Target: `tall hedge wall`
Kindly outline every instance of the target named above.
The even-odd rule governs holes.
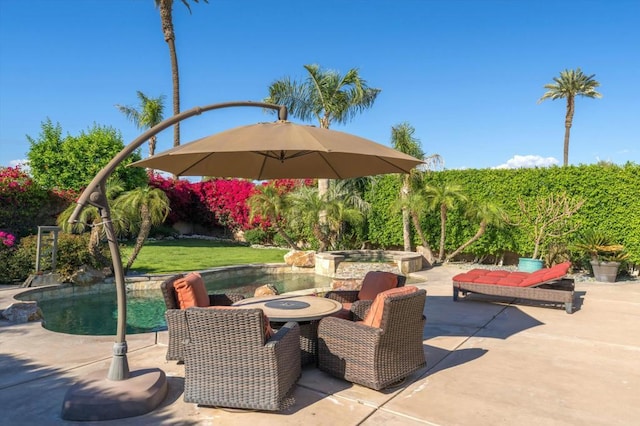
[[[506,210],[510,215],[515,216],[520,211],[517,204],[518,196],[530,201],[539,195],[567,192],[571,196],[584,198],[585,203],[575,216],[575,220],[583,230],[589,228],[605,231],[617,241],[624,245],[629,253],[631,262],[640,264],[640,164],[628,163],[623,166],[605,164],[526,169],[483,169],[449,170],[431,173],[428,178],[432,182],[443,181],[461,184],[469,198],[473,200],[489,199]],[[369,225],[369,240],[377,246],[397,246],[402,244],[401,215],[391,207],[399,194],[399,182],[395,176],[384,176],[366,197],[372,204],[373,213]],[[533,243],[521,228],[510,226],[501,229],[492,228],[479,241],[468,248],[467,252],[478,255],[487,254],[499,254],[505,251],[512,251],[525,255],[531,255]],[[454,208],[449,213],[447,228],[446,250],[453,251],[477,231],[477,224],[470,223],[464,216],[462,208]],[[423,228],[431,244],[435,247],[439,240],[439,212],[431,212],[423,217]],[[577,235],[573,234],[563,242],[570,244]]]

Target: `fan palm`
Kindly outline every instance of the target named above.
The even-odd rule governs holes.
[[[543,87],[548,90],[538,101],[538,104],[547,99],[555,100],[558,99],[567,99],[565,122],[564,149],[564,158],[563,162],[564,166],[568,165],[570,131],[574,115],[575,107],[575,96],[581,96],[591,98],[602,98],[601,94],[595,90],[601,84],[594,79],[595,74],[588,76],[583,73],[579,67],[575,70],[565,70],[561,72],[559,77],[553,77],[554,83],[547,84]]]
[[[165,96],[163,95],[156,98],[150,98],[140,91],[136,92],[140,103],[138,109],[132,106],[125,106],[117,104],[116,107],[131,121],[135,124],[138,129],[149,129],[163,121],[164,117],[164,102]],[[154,156],[156,144],[157,139],[157,135],[153,135],[149,140],[149,156]]]
[[[169,49],[171,64],[173,91],[173,114],[176,115],[180,113],[180,100],[179,77],[178,62],[175,44],[175,34],[173,26],[173,20],[172,16],[174,0],[154,0],[156,8],[158,8],[160,13],[162,30],[164,35],[165,41],[168,45]],[[179,123],[174,123],[174,146],[180,146],[180,130]],[[191,8],[188,0],[181,0],[190,12],[191,14]],[[200,0],[191,0],[196,4]],[[208,0],[201,0],[205,3],[208,3]]]

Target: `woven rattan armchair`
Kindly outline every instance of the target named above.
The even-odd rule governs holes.
[[[192,307],[182,311],[187,324],[189,338],[184,342],[185,372],[184,401],[202,405],[275,411],[284,409],[294,401],[291,395],[301,372],[299,337],[299,325],[294,322],[287,322],[268,340],[265,335],[266,320],[261,309],[209,308]]]
[[[174,285],[175,281],[185,276],[182,274],[178,274],[170,277],[163,281],[160,286],[166,306],[165,318],[167,323],[169,339],[166,360],[172,360],[183,361],[183,352],[182,343],[187,337],[187,332],[185,320],[180,308]],[[229,293],[227,294],[208,294],[210,306],[229,306],[238,301],[243,299],[244,295]]]
[[[337,290],[326,292],[325,297],[330,298],[339,302],[343,305],[343,311],[335,315],[343,318],[353,320],[362,320],[366,314],[374,300],[375,294],[364,299],[360,299],[361,290],[371,283],[375,287],[375,282],[380,276],[389,277],[395,276],[397,282],[395,287],[401,287],[405,285],[406,281],[406,276],[395,274],[388,272],[374,271],[370,271],[364,277],[361,289],[357,290]],[[368,291],[369,295],[376,292]]]
[[[426,320],[423,314],[426,298],[426,290],[408,287],[412,289],[410,294],[402,294],[384,297],[385,293],[400,291],[403,289],[389,290],[378,295],[370,311],[378,310],[381,304],[382,311],[378,312],[380,327],[365,325],[372,312],[368,313],[363,322],[356,322],[334,317],[325,317],[319,322],[318,337],[318,366],[321,370],[339,378],[377,390],[382,389],[400,381],[427,364],[423,347],[423,331]]]

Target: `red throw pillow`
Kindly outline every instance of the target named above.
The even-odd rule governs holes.
[[[418,288],[414,286],[406,286],[387,290],[377,295],[362,323],[365,325],[376,328],[380,328],[384,309],[384,303],[387,298],[394,296],[410,294],[418,291]]]
[[[186,276],[175,281],[174,285],[180,308],[185,309],[191,307],[209,307],[209,298],[201,275],[197,273],[189,273]]]
[[[397,277],[394,273],[379,271],[371,271],[366,274],[359,292],[357,296],[358,300],[374,300],[377,295],[382,292],[391,289],[396,288],[398,282]]]

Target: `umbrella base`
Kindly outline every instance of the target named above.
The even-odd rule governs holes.
[[[106,378],[107,373],[102,371],[91,374],[74,385],[67,391],[63,404],[61,418],[67,420],[83,421],[96,420],[110,420],[138,416],[149,412],[156,408],[164,399],[167,393],[166,373],[159,369],[145,369],[131,372],[130,377],[123,380],[110,380]]]

